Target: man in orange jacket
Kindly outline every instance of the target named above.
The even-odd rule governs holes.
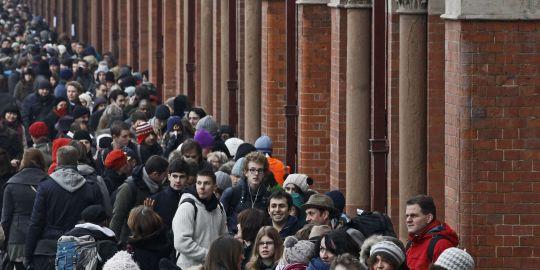
[[[269,136],[263,135],[256,140],[255,145],[257,151],[261,152],[266,155],[269,165],[269,169],[273,174],[276,181],[281,187],[284,181],[284,177],[286,173],[285,165],[278,159],[272,157],[272,152],[273,150],[272,145],[272,141]]]

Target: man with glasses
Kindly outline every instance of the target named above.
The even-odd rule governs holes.
[[[267,212],[267,204],[271,193],[267,184],[263,181],[268,172],[268,162],[264,154],[257,152],[250,152],[245,158],[243,172],[244,175],[237,185],[226,190],[224,192],[221,198],[221,201],[227,213],[227,224],[230,234],[236,234],[237,230],[237,215],[245,209],[254,208]]]

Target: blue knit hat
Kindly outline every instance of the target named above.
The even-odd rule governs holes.
[[[177,125],[182,125],[181,120],[182,119],[178,116],[174,115],[170,117],[167,122],[167,132],[171,132],[172,131],[174,126]]]
[[[272,141],[269,136],[263,135],[257,139],[255,143],[255,147],[257,150],[258,151],[267,154],[271,154],[272,152]]]
[[[338,190],[334,190],[324,193],[331,198],[334,203],[335,208],[336,208],[342,213],[345,207],[345,198],[343,194],[343,193]]]
[[[242,172],[244,166],[245,158],[243,157],[239,159],[235,162],[235,163],[231,171],[231,175],[240,176],[240,177],[243,175]]]

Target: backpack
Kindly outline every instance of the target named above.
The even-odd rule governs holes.
[[[372,212],[367,211],[363,211],[362,213],[352,218],[346,225],[346,227],[355,229],[361,232],[366,239],[372,235],[380,235],[396,237],[392,222],[389,217],[385,214],[376,211]]]
[[[98,259],[97,245],[95,240],[92,236],[86,235],[81,237],[69,236],[61,236],[57,243],[57,250],[55,262],[56,270],[93,270],[97,269]]]
[[[197,217],[198,209],[193,198],[187,198],[183,200],[179,203],[181,204],[185,202],[190,203],[194,208],[194,221],[196,221]],[[223,214],[224,214],[224,210],[222,205],[218,201],[218,206]]]
[[[124,182],[127,183],[127,184],[133,199],[132,200],[131,207],[135,206],[137,199],[138,192],[135,183],[132,178],[129,178]],[[111,193],[110,202],[111,200],[111,205],[114,209],[115,200],[116,202],[116,197],[118,193],[120,188],[117,188],[116,190]]]
[[[445,236],[438,233],[433,233],[428,246],[427,252],[428,260],[431,262],[433,262],[433,258],[434,252],[435,247],[438,241],[442,239],[448,239]],[[412,240],[410,240],[406,243],[406,247],[405,249],[407,252],[410,248],[412,244]]]

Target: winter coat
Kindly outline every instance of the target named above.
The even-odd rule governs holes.
[[[15,88],[17,84],[20,80],[22,76],[21,70],[16,69],[16,70],[13,71],[8,78],[8,88],[9,94],[13,95],[14,93]]]
[[[169,186],[165,188],[165,189],[154,195],[150,197],[155,200],[154,211],[159,214],[167,228],[171,228],[173,219],[175,215],[176,211],[178,207],[178,204],[182,195],[182,191],[178,191]]]
[[[101,203],[108,217],[112,217],[112,207],[109,193],[106,185],[102,177],[97,175],[94,168],[86,164],[78,164],[77,168],[79,172],[85,179],[91,183],[93,183],[100,193],[103,199]]]
[[[330,269],[330,265],[325,263],[320,257],[312,258],[307,268],[307,270],[328,270]]]
[[[146,198],[151,196],[152,194],[149,188],[143,179],[143,177],[148,177],[144,169],[144,166],[139,166],[134,169],[132,176],[132,179],[121,185],[118,189],[114,202],[112,219],[109,227],[114,231],[121,243],[125,243],[130,235],[130,231],[127,225],[127,220],[130,210],[136,206],[141,205]]]
[[[33,86],[34,82],[32,81],[27,81],[21,80],[16,84],[13,95],[17,101],[22,102],[26,97],[27,96],[33,92]]]
[[[249,186],[246,179],[242,178],[236,186],[228,188],[224,191],[221,198],[221,202],[227,214],[227,224],[230,234],[236,234],[237,230],[237,215],[245,209],[254,208],[260,209],[264,212],[267,212],[267,207],[271,193],[266,185],[262,183],[260,187],[259,194],[249,191]]]
[[[64,235],[79,237],[83,236],[88,235],[92,236],[95,240],[97,244],[97,249],[100,259],[98,263],[97,270],[102,269],[104,263],[109,259],[114,256],[119,249],[116,243],[116,239],[113,231],[107,228],[91,223],[85,223],[81,224],[78,224],[71,230]]]
[[[61,166],[46,179],[39,184],[37,191],[25,245],[25,254],[28,259],[32,255],[38,255],[42,254],[47,255],[51,252],[54,254],[55,250],[45,250],[43,244],[51,241],[41,241],[43,240],[51,240],[55,241],[65,233],[73,228],[80,219],[81,212],[88,206],[101,203],[102,199],[98,189],[86,181],[84,177],[80,175],[74,167],[65,167]]]
[[[147,145],[143,143],[143,144],[137,146],[138,154],[139,158],[142,162],[142,164],[145,164],[148,159],[153,155],[163,156],[163,150],[160,145],[157,142],[153,145]]]
[[[435,220],[429,224],[418,234],[409,234],[409,239],[410,245],[406,253],[406,260],[408,268],[412,270],[421,270],[428,269],[430,264],[436,261],[440,254],[446,249],[452,247],[456,247],[459,243],[458,237],[454,230],[448,225]],[[432,261],[429,261],[428,254],[428,247],[431,239],[437,234],[443,237],[437,242],[433,251],[433,256]]]
[[[227,233],[226,220],[226,216],[224,211],[219,205],[217,198],[213,197],[214,202],[212,206],[205,205],[197,198],[196,191],[188,188],[182,196],[177,210],[172,222],[172,226],[174,235],[174,246],[178,254],[180,254],[176,265],[183,269],[203,263],[212,242],[220,236]],[[193,200],[197,209],[195,217],[195,210],[193,204],[185,201],[189,199]]]
[[[283,240],[288,236],[295,235],[298,230],[302,228],[303,224],[299,221],[297,217],[293,216],[289,216],[285,225],[279,232],[280,236]]]
[[[22,113],[23,122],[28,128],[34,121],[41,121],[45,119],[45,118],[53,108],[54,97],[53,95],[49,95],[45,97],[41,97],[36,91],[26,97],[23,102],[22,107],[21,113]]]
[[[102,175],[104,181],[107,187],[107,189],[109,193],[109,197],[123,184],[124,184],[127,178],[128,178],[127,175],[119,174],[115,171],[111,169],[105,169]]]
[[[54,96],[57,97],[62,97],[67,98],[67,93],[66,82],[61,80],[57,85],[54,90]]]
[[[23,152],[23,145],[21,136],[18,135],[16,131],[13,130],[5,125],[0,123],[0,148],[2,148],[8,152],[10,156],[10,159],[21,159]]]
[[[170,255],[173,249],[172,244],[167,240],[166,233],[167,229],[163,226],[161,229],[143,238],[134,239],[133,237],[128,240],[128,250],[132,251],[132,256],[134,260],[139,266],[141,270],[152,270],[159,269],[159,261],[163,258],[169,258]]]
[[[29,226],[30,219],[38,185],[42,180],[47,178],[49,176],[43,171],[36,168],[24,168],[8,180],[4,190],[1,222],[6,238],[7,245],[18,244],[24,244],[25,242],[27,230]]]
[[[34,145],[33,147],[36,148],[42,152],[45,162],[45,164],[47,168],[52,164],[52,147],[51,142],[47,141],[48,142],[39,143]]]

